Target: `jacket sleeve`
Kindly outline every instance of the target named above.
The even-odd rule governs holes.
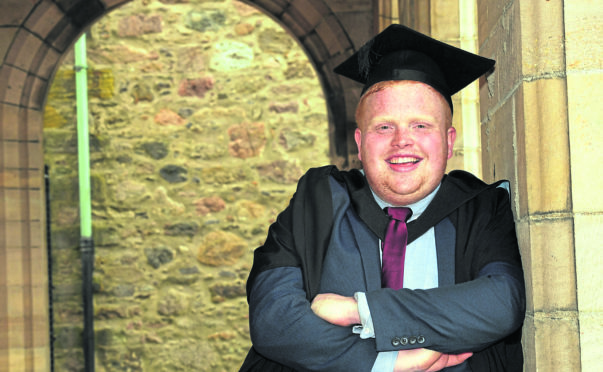
[[[302,178],[288,208],[284,210],[270,227],[265,244],[254,252],[254,264],[247,283],[251,337],[254,349],[263,357],[300,371],[370,371],[377,356],[374,340],[362,340],[352,333],[351,328],[335,326],[316,316],[311,309],[311,301],[318,291],[324,255],[332,227],[332,207],[329,177],[332,168],[319,168],[310,171]]]
[[[295,267],[280,267],[264,271],[257,276],[252,285],[249,297],[250,334],[255,349],[263,356],[300,371],[370,371],[377,356],[374,339],[364,340],[353,334],[350,328],[335,326],[314,315],[304,289],[301,270]]]
[[[518,248],[508,194],[500,188],[485,194],[473,203],[474,212],[471,219],[464,219],[468,212],[457,218],[467,225],[462,228],[469,232],[457,240],[457,257],[456,270],[466,272],[456,276],[458,284],[426,290],[400,290],[380,289],[366,294],[374,326],[378,351],[400,350],[422,347],[450,353],[466,351],[479,351],[498,342],[521,327],[525,313],[525,289],[521,264],[517,262]],[[469,278],[460,284],[459,276]],[[458,248],[459,240],[463,246]]]
[[[522,282],[515,267],[505,263],[490,263],[478,279],[464,283],[426,290],[412,290],[404,289],[397,291],[386,289],[370,292],[366,294],[372,316],[378,351],[402,350],[422,347],[448,353],[468,351],[478,351],[497,342],[517,329],[522,323],[525,310],[525,296]]]

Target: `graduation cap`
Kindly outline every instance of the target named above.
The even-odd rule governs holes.
[[[463,50],[439,41],[400,24],[392,24],[365,44],[353,55],[334,69],[335,72],[365,85],[362,94],[371,86],[378,82],[392,80],[409,80],[418,81],[429,85],[441,93],[448,102],[452,111],[452,103],[451,96],[459,91],[488,71],[494,66],[495,61]]]

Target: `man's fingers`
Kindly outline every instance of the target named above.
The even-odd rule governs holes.
[[[470,352],[465,353],[457,354],[442,354],[439,359],[428,368],[425,372],[432,372],[439,371],[444,368],[454,366],[462,363],[474,354]]]
[[[453,354],[449,356],[449,364],[446,366],[453,366],[461,363],[473,355],[474,354],[470,352],[466,352],[466,353],[457,354]]]

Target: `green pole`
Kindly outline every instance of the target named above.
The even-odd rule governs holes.
[[[85,34],[75,43],[75,66],[77,113],[78,159],[79,188],[80,210],[80,245],[82,269],[82,290],[84,325],[83,336],[83,345],[85,372],[94,372],[94,346],[93,299],[92,276],[94,265],[94,246],[92,236],[91,211],[91,199],[89,145],[87,68],[86,53],[86,38]]]
[[[75,43],[75,72],[76,84],[77,118],[78,154],[79,188],[80,210],[80,226],[81,236],[90,238],[92,236],[91,225],[91,200],[89,146],[88,111],[86,47],[86,38],[85,34]]]

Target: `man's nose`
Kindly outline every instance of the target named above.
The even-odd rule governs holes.
[[[413,141],[412,135],[408,129],[406,128],[397,128],[394,134],[393,140],[393,144],[396,146],[403,147],[413,143],[414,139]]]

